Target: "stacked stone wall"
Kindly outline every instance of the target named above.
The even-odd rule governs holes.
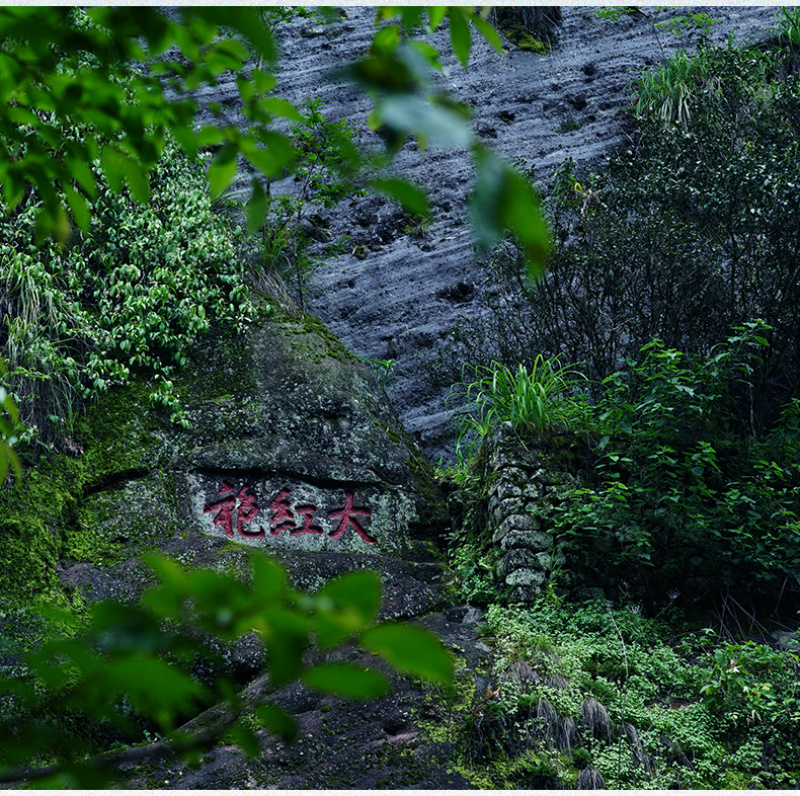
[[[510,424],[504,424],[486,443],[488,447],[484,476],[491,485],[488,494],[488,530],[493,544],[499,547],[501,553],[494,572],[499,586],[510,589],[510,601],[516,603],[531,603],[542,595],[549,574],[564,563],[563,558],[556,550],[553,532],[553,512],[560,502],[563,489],[577,485],[578,460],[573,450],[575,442],[566,435],[545,434],[539,439],[523,443],[512,430]]]

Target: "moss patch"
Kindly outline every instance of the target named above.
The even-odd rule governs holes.
[[[157,472],[169,454],[166,426],[162,426],[155,412],[141,410],[148,394],[143,384],[111,391],[76,423],[75,436],[84,453],[76,457],[59,454],[42,455],[34,470],[29,471],[21,484],[3,491],[0,501],[0,562],[0,583],[5,605],[27,605],[31,602],[63,602],[65,595],[58,579],[58,564],[65,555],[79,561],[113,562],[131,554],[131,547],[145,548],[152,541],[141,525],[131,521],[126,534],[102,531],[113,511],[113,500],[107,500],[104,508],[100,490],[117,483],[124,492],[126,482]]]

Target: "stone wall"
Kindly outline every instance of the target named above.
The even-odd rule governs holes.
[[[555,542],[552,530],[552,516],[563,488],[578,484],[579,460],[574,450],[575,441],[570,435],[561,433],[544,434],[523,443],[506,422],[486,441],[480,458],[483,465],[482,476],[489,485],[487,508],[487,532],[501,553],[494,573],[499,586],[510,589],[510,601],[514,603],[532,603],[543,593],[549,573],[565,563],[562,556],[555,551]]]

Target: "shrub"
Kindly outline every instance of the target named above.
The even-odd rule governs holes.
[[[151,176],[152,192],[150,206],[137,205],[128,194],[110,191],[96,163],[92,167],[99,189],[88,234],[75,233],[65,247],[48,238],[36,244],[36,222],[41,202],[31,199],[18,206],[10,217],[0,206],[0,297],[5,325],[0,330],[0,346],[9,368],[3,380],[17,398],[24,424],[47,441],[68,433],[74,411],[86,400],[116,384],[126,384],[136,373],[153,381],[153,400],[171,412],[174,421],[184,419],[172,389],[171,377],[185,364],[188,348],[209,326],[211,317],[222,322],[242,323],[254,314],[235,235],[228,223],[213,212],[201,163],[192,163],[170,146]],[[65,137],[82,137],[80,129],[64,130]]]
[[[504,714],[494,720],[503,724],[508,735],[522,739],[508,752],[550,760],[559,782],[597,787],[601,779],[607,788],[642,789],[745,787],[797,787],[800,758],[795,741],[799,705],[797,688],[798,660],[794,653],[751,642],[729,643],[706,628],[698,629],[676,611],[669,624],[646,617],[631,605],[614,609],[599,600],[582,605],[569,604],[557,607],[544,602],[525,609],[491,606],[487,613],[488,631],[499,654],[495,674],[506,687],[506,675],[524,662],[540,676],[496,699]],[[549,651],[545,657],[540,651],[544,641]],[[569,743],[564,742],[565,730],[570,734]]]
[[[314,207],[333,208],[348,195],[363,194],[363,190],[357,190],[349,179],[348,170],[355,158],[352,137],[355,130],[344,120],[329,122],[323,114],[323,99],[306,100],[300,122],[292,125],[291,132],[297,158],[294,174],[294,190],[290,193],[273,193],[268,181],[264,199],[268,211],[260,231],[262,266],[266,274],[276,274],[292,284],[301,307],[305,305],[305,296],[311,274],[317,264],[311,257],[311,248],[315,242],[330,243],[330,233],[318,226],[308,212]],[[337,246],[328,246],[328,255],[337,254]],[[263,275],[256,273],[255,283],[260,284]]]
[[[493,9],[492,20],[504,35],[515,45],[521,49],[543,54],[548,53],[562,19],[562,7],[539,6],[529,7],[497,7]]]
[[[756,428],[765,431],[791,396],[800,372],[800,281],[796,278],[800,255],[800,206],[796,201],[800,175],[800,81],[792,75],[779,80],[781,53],[733,47],[719,48],[706,47],[694,56],[684,53],[640,79],[632,89],[641,96],[631,146],[618,154],[602,174],[577,174],[575,163],[568,161],[556,172],[548,203],[556,244],[547,273],[536,283],[526,282],[513,247],[497,247],[489,262],[499,296],[486,322],[469,319],[452,330],[450,351],[438,370],[438,377],[457,380],[461,361],[487,367],[493,360],[507,366],[530,365],[536,353],[582,364],[587,377],[600,381],[615,372],[653,338],[660,338],[666,347],[701,356],[726,339],[731,326],[762,317],[771,328],[765,334],[770,343],[752,377],[753,393],[741,396],[743,413],[752,414]],[[682,123],[664,123],[662,103],[677,107]],[[682,72],[684,89],[670,89],[666,75]]]
[[[565,492],[555,518],[555,531],[580,582],[626,590],[632,597],[656,606],[672,591],[710,605],[732,595],[740,603],[785,599],[784,609],[800,597],[800,524],[800,474],[796,401],[787,405],[772,434],[761,440],[745,433],[736,406],[751,387],[750,379],[766,344],[761,324],[748,324],[704,357],[690,357],[655,340],[643,348],[641,361],[605,380],[605,394],[595,405],[597,421],[592,429],[595,460],[594,483]]]

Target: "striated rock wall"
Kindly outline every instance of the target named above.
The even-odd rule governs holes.
[[[427,189],[436,216],[427,230],[411,224],[398,207],[378,196],[356,197],[331,210],[319,209],[317,222],[336,238],[348,240],[347,251],[317,270],[309,306],[357,355],[395,361],[390,395],[405,426],[418,437],[431,458],[453,458],[453,430],[446,401],[450,385],[432,382],[429,371],[446,342],[447,333],[460,318],[472,319],[488,312],[487,303],[497,291],[476,253],[463,205],[473,182],[469,157],[463,151],[430,149],[423,153],[410,141],[396,157],[394,170]],[[600,169],[615,149],[626,144],[631,127],[631,82],[639,70],[659,64],[663,55],[650,25],[675,15],[676,10],[643,7],[644,13],[609,21],[598,18],[596,7],[565,6],[553,49],[547,56],[510,47],[504,59],[476,35],[468,71],[464,71],[450,52],[446,25],[432,37],[442,53],[443,73],[432,80],[472,108],[475,132],[489,145],[524,170],[546,191],[553,170],[569,157],[575,160],[580,174]],[[276,93],[301,106],[305,99],[324,99],[324,113],[333,120],[346,119],[357,131],[353,140],[362,147],[378,149],[382,142],[365,124],[371,107],[368,97],[336,77],[334,71],[366,52],[376,29],[374,7],[344,7],[342,19],[325,25],[304,17],[279,27],[281,47]],[[749,37],[766,38],[775,21],[776,7],[705,6],[679,8],[681,14],[702,12],[717,20],[711,32],[712,41],[723,44],[733,30],[739,42]],[[235,75],[222,75],[218,86],[197,93],[201,101],[217,103],[227,124],[246,125],[239,111]],[[664,54],[695,45],[692,39],[660,33]],[[245,166],[236,187],[248,193],[252,173]],[[292,178],[272,184],[275,192],[293,192]]]
[[[434,460],[453,456],[453,431],[445,401],[450,385],[431,384],[427,371],[446,342],[445,336],[459,317],[474,318],[487,311],[486,302],[494,289],[477,258],[463,208],[471,183],[470,159],[461,151],[430,150],[423,154],[411,142],[397,155],[396,170],[428,189],[435,212],[433,225],[421,234],[409,229],[399,209],[375,196],[356,199],[322,215],[325,226],[351,240],[350,252],[324,264],[317,275],[312,308],[356,354],[395,361],[395,380],[390,394],[405,426],[415,433]],[[444,52],[441,85],[472,107],[475,130],[488,144],[527,171],[545,189],[552,170],[570,156],[582,171],[598,170],[616,147],[625,145],[630,126],[630,82],[639,69],[658,64],[662,57],[649,23],[666,19],[675,12],[645,6],[646,17],[637,14],[614,22],[598,19],[595,7],[566,6],[555,46],[547,57],[511,48],[504,60],[477,36],[467,72],[450,55],[446,29],[436,34],[435,43]],[[335,119],[346,118],[359,130],[356,140],[364,146],[378,146],[378,138],[365,127],[370,102],[350,87],[329,79],[330,71],[365,51],[374,32],[374,8],[346,8],[347,18],[324,28],[308,20],[294,22],[284,34],[278,91],[299,104],[305,96],[325,99],[325,112]],[[730,32],[737,29],[737,40],[762,35],[774,25],[775,7],[706,6],[680,9],[681,13],[703,12],[720,21],[713,27],[712,40],[723,44]],[[667,55],[692,41],[661,33]]]

